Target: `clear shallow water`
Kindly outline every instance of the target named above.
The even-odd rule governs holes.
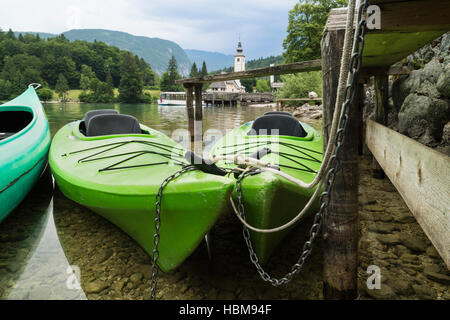
[[[76,205],[59,193],[54,193],[54,182],[48,170],[33,190],[23,202],[0,226],[0,298],[5,299],[87,299],[80,286],[81,278],[79,267],[72,265],[83,252],[83,241],[90,241],[91,247],[101,244],[101,240],[96,241],[96,226],[102,219],[88,222],[81,220],[78,215],[74,218],[68,213]],[[87,111],[101,108],[118,110],[120,113],[133,115],[142,123],[171,136],[178,130],[187,130],[188,126],[185,107],[149,105],[107,104],[100,105],[90,104],[44,104],[52,136],[63,126],[69,122],[81,119]],[[272,109],[269,107],[240,107],[234,108],[206,107],[204,111],[204,131],[212,129],[224,132],[251,120]],[[92,233],[75,230],[75,234],[83,234],[87,239],[80,238],[79,242],[72,243],[66,234],[71,232],[70,226],[74,223],[75,218],[82,225],[87,225],[87,230],[92,229]],[[89,210],[77,206],[78,211],[87,216],[91,216]],[[85,256],[92,254],[92,249],[86,248]],[[87,276],[89,282],[89,270]]]
[[[48,171],[24,201],[0,226],[0,299],[148,299],[151,274],[151,263],[149,257],[137,244],[118,228],[89,210],[65,198],[55,187]],[[358,276],[361,299],[450,299],[448,281],[450,274],[403,201],[389,181],[372,179],[370,171],[371,159],[362,159],[361,167],[359,204],[362,234],[360,243]],[[210,262],[204,242],[176,271],[159,275],[157,297],[161,299],[322,299],[322,246],[319,240],[303,271],[288,286],[273,288],[262,281],[249,261],[248,252],[242,238],[242,226],[230,215],[224,215],[212,230],[212,246],[213,258]],[[45,108],[53,135],[68,122],[81,119],[87,111],[100,108],[111,108],[136,116],[141,122],[170,136],[176,129],[187,130],[186,112],[184,107],[160,107],[156,105],[134,105],[46,104]],[[204,108],[204,131],[213,129],[225,132],[268,111],[269,107],[208,108]],[[297,226],[278,249],[265,268],[276,277],[283,276],[297,259],[312,221],[307,221]],[[382,290],[367,290],[367,267],[375,264],[381,268]],[[322,122],[316,121],[312,125],[320,131]]]

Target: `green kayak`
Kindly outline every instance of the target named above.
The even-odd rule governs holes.
[[[49,161],[56,183],[65,196],[78,203],[87,207],[112,222],[136,240],[148,254],[152,254],[153,249],[156,197],[161,185],[166,178],[179,171],[187,162],[184,157],[186,150],[164,134],[138,123],[136,119],[127,115],[119,115],[115,110],[97,110],[87,113],[83,120],[70,123],[60,129],[54,137],[50,150]],[[182,263],[196,248],[221,214],[228,209],[228,203],[233,187],[233,180],[195,170],[184,173],[166,186],[162,196],[159,254],[158,266],[165,272],[172,270]]]
[[[211,150],[210,155],[220,156],[240,154],[249,157],[257,157],[261,160],[276,166],[279,170],[307,183],[313,181],[322,162],[322,138],[316,130],[306,123],[301,123],[289,114],[281,112],[270,112],[231,131],[215,144]],[[246,221],[252,226],[262,229],[269,229],[281,226],[293,219],[302,209],[316,189],[304,189],[282,177],[269,172],[263,172],[246,177],[242,181],[242,204],[244,205]],[[260,263],[265,263],[280,242],[293,227],[274,233],[259,233],[250,231],[252,245]],[[216,164],[224,168],[233,168],[237,166],[230,161],[222,160]],[[312,206],[308,213],[318,209],[318,200]],[[233,193],[233,200],[237,206],[236,189]]]

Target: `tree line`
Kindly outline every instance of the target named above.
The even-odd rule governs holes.
[[[16,37],[13,31],[3,32],[0,28],[0,100],[8,100],[16,96],[25,90],[29,84],[35,82],[40,83],[45,87],[38,92],[46,98],[51,94],[51,90],[55,90],[61,100],[67,99],[67,92],[71,89],[81,89],[80,99],[89,102],[109,102],[116,101],[114,94],[114,87],[119,89],[118,102],[135,102],[148,101],[149,97],[143,93],[144,87],[154,87],[158,82],[158,78],[146,61],[131,53],[97,41],[90,43],[86,41],[76,41],[70,42],[63,34],[53,38],[41,39],[39,35],[25,34],[20,34]]]

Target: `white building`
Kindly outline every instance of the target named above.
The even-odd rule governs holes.
[[[216,82],[212,83],[207,91],[208,92],[231,92],[244,93],[246,88],[241,85],[240,80],[231,80],[227,81]],[[237,51],[234,57],[234,72],[245,71],[245,56],[243,52],[241,41],[239,41]]]

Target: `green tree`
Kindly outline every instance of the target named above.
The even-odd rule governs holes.
[[[242,79],[241,82],[242,86],[244,86],[247,93],[252,93],[256,84],[256,79],[252,78],[250,79]]]
[[[256,88],[258,92],[270,92],[271,90],[268,79],[267,80],[260,79],[256,81]]]
[[[284,86],[277,91],[277,97],[282,98],[304,98],[308,97],[308,93],[312,91],[316,92],[319,96],[322,96],[322,77],[320,71],[315,71],[313,72],[301,73],[289,75],[285,75],[281,76]]]
[[[69,87],[67,80],[61,72],[58,76],[58,79],[56,83],[55,90],[62,102],[68,101],[67,100]]]
[[[164,73],[161,78],[160,83],[160,87],[162,91],[182,91],[183,89],[181,85],[176,85],[175,80],[181,79],[181,75],[178,72],[177,62],[174,56],[172,56],[169,62],[167,72]]]
[[[9,39],[15,40],[16,38],[15,34],[14,33],[11,28],[10,28],[7,33],[8,34],[6,34]]]
[[[208,75],[208,72],[207,68],[206,63],[207,62],[203,61],[202,68],[200,73],[202,77]]]
[[[324,27],[328,16],[331,9],[339,7],[346,7],[348,0],[300,0],[289,13],[287,32],[287,36],[284,40],[283,47],[285,50],[283,56],[288,63],[315,59],[320,58],[320,43]]]
[[[128,52],[124,52],[122,58],[121,73],[121,77],[119,89],[119,99],[121,102],[132,103],[140,102],[142,97],[142,93],[143,87],[142,78],[137,64],[132,54]]]
[[[189,76],[191,78],[195,78],[200,76],[200,72],[198,70],[196,63],[194,62],[191,68],[191,70]]]
[[[42,101],[48,101],[52,100],[53,96],[53,91],[49,88],[41,88],[41,89],[37,91],[37,93],[39,97]]]

